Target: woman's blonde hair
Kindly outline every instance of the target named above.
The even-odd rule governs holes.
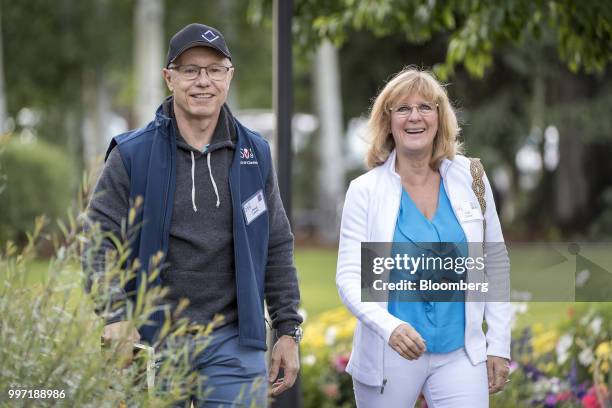
[[[391,79],[377,96],[372,106],[368,124],[368,132],[370,139],[370,145],[366,157],[366,164],[370,169],[383,164],[395,147],[395,142],[391,133],[391,108],[401,99],[407,96],[419,94],[427,100],[438,104],[438,130],[434,140],[430,167],[436,171],[444,158],[453,159],[456,153],[461,153],[462,147],[457,138],[460,131],[456,116],[445,89],[429,71],[423,70],[411,66],[405,68]]]

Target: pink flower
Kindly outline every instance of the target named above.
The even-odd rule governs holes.
[[[599,403],[596,396],[593,394],[586,394],[582,399],[582,406],[585,408],[602,408]]]
[[[345,370],[349,360],[349,356],[345,354],[346,355],[339,355],[334,358],[333,365],[335,369],[338,373],[343,373]]]
[[[339,396],[339,392],[338,385],[333,383],[329,383],[331,384],[326,384],[322,386],[322,390],[325,395],[330,398],[333,399],[337,398]]]
[[[598,393],[604,401],[608,399],[608,391],[606,386],[602,384],[592,386],[588,391],[586,395],[582,399],[582,404],[584,408],[603,408],[598,399]]]
[[[561,402],[569,400],[572,396],[572,392],[568,390],[561,392],[556,395],[556,400],[557,402]]]

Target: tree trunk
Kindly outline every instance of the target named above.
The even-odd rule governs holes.
[[[216,27],[222,31],[225,40],[230,50],[233,50],[232,46],[238,41],[239,41],[238,26],[235,19],[237,6],[236,2],[233,2],[225,0],[217,0],[216,7],[221,17],[221,22],[222,26]],[[233,81],[229,91],[226,102],[232,111],[236,112],[240,109],[239,104],[239,81]]]
[[[108,145],[108,141],[109,137],[108,133],[111,117],[110,92],[107,80],[103,68],[97,68],[94,70],[86,71],[84,75],[83,98],[84,115],[82,126],[83,150],[84,163],[89,173],[96,173],[99,169],[99,167],[103,160],[103,155]]]
[[[163,89],[161,71],[164,64],[163,13],[163,4],[161,0],[137,0],[135,12],[135,64],[136,96],[134,108],[136,120],[136,126],[142,126],[151,121],[155,112],[163,97]]]
[[[7,107],[5,85],[3,65],[3,49],[2,30],[2,26],[1,22],[2,18],[1,7],[0,10],[0,135],[8,130],[8,122]]]
[[[339,225],[339,216],[344,188],[344,167],[342,147],[343,139],[342,112],[338,55],[337,49],[327,39],[318,47],[315,58],[314,81],[315,86],[316,104],[321,125],[319,134],[320,138],[318,145],[320,162],[319,175],[319,229],[323,243],[336,243],[338,239]]]
[[[581,219],[585,213],[588,187],[584,169],[584,145],[580,139],[579,132],[566,128],[564,134],[561,135],[559,149],[559,165],[556,174],[556,210],[558,219],[562,227],[572,229],[580,224]]]
[[[583,218],[586,212],[589,186],[584,167],[584,144],[581,137],[581,133],[572,120],[564,120],[566,115],[563,115],[560,129],[559,152],[559,163],[556,171],[555,186],[556,190],[555,201],[556,206],[555,210],[560,227],[567,233],[577,228],[581,230]],[[571,104],[587,95],[587,84],[579,77],[567,73],[559,78],[554,89],[554,95],[561,105],[565,105],[566,112],[571,113]]]

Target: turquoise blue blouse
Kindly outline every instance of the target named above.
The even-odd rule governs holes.
[[[394,234],[393,256],[407,254],[412,257],[441,257],[446,260],[448,257],[467,256],[467,245],[465,235],[455,215],[441,179],[439,188],[438,207],[431,221],[424,216],[414,203],[406,191],[402,192],[401,203]],[[459,301],[447,302],[438,301],[440,292],[412,292],[389,291],[388,309],[390,313],[413,326],[426,341],[427,351],[433,353],[448,353],[464,346],[465,321],[464,292],[454,292],[451,299]],[[420,280],[451,281],[462,278],[453,272],[437,271],[432,269],[419,268],[412,274],[408,271],[395,269],[391,271],[390,282],[397,282],[404,280],[419,282]]]

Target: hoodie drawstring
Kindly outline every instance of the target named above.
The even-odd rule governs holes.
[[[197,208],[195,202],[195,160],[193,151],[190,151],[191,155],[192,165],[191,169],[192,189],[192,204],[194,212],[197,212]]]
[[[210,178],[217,198],[216,207],[218,208],[220,204],[220,202],[218,190],[214,179],[213,176],[211,168],[211,155],[210,151],[207,155],[207,161]]]
[[[191,151],[191,156],[192,164],[191,169],[192,189],[191,193],[192,199],[192,205],[194,212],[197,212],[197,208],[195,202],[195,192],[196,194],[195,185],[195,159],[193,151]],[[207,162],[209,173],[210,178],[217,198],[216,205],[217,209],[220,205],[220,199],[217,186],[212,173],[211,164],[211,155],[210,151],[207,155]]]

